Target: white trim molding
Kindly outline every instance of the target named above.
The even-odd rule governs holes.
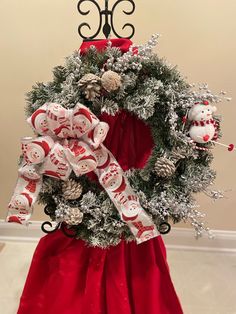
[[[172,228],[171,232],[163,237],[165,243],[168,249],[187,250],[201,251],[218,252],[236,253],[236,231],[217,230],[213,230],[214,238],[210,239],[205,235],[198,239],[195,238],[193,229],[187,228]],[[41,237],[45,235],[41,230],[42,221],[32,221],[27,227],[19,224],[11,223],[7,223],[0,219],[0,242],[6,242],[10,241],[19,242],[38,242]]]
[[[207,235],[203,235],[203,236],[197,239],[195,237],[195,233],[193,229],[187,228],[172,228],[170,233],[164,236],[163,237],[165,243],[168,249],[191,250],[197,251],[201,251],[229,253],[236,253],[236,231],[220,230],[212,230],[213,238],[209,238]]]
[[[8,223],[3,220],[0,220],[0,242],[10,241],[17,242],[36,242],[44,235],[45,235],[41,230],[42,221],[31,221],[29,225],[27,226],[15,223]]]

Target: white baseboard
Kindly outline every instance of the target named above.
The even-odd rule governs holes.
[[[206,234],[197,240],[194,235],[195,233],[193,229],[187,228],[172,228],[170,233],[164,236],[163,237],[165,243],[168,249],[189,250],[200,251],[213,252],[232,253],[236,253],[236,231],[218,230],[212,230],[214,238],[210,239]]]
[[[187,250],[202,251],[215,252],[236,253],[236,231],[213,230],[215,237],[212,239],[210,239],[206,236],[196,240],[194,236],[194,231],[189,228],[172,228],[171,232],[163,237],[163,238],[168,249]],[[41,237],[45,235],[41,230],[42,221],[32,221],[28,227],[13,223],[7,223],[0,219],[0,242],[10,241],[19,242],[37,242]]]
[[[41,230],[41,226],[43,222],[39,221],[31,221],[29,225],[30,226],[24,226],[19,224],[13,223],[8,223],[3,220],[0,220],[0,242],[8,241],[27,242],[38,242],[39,239],[44,235],[45,235]]]

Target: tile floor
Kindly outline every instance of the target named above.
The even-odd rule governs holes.
[[[173,280],[184,310],[184,314],[236,314],[236,254],[215,253],[191,251],[168,250],[168,258]],[[36,245],[36,243],[16,243],[8,242],[3,248],[0,254],[0,279],[0,314],[16,314],[18,304],[31,259]]]

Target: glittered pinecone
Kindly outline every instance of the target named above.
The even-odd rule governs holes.
[[[89,73],[85,75],[79,80],[79,86],[83,91],[87,99],[92,101],[93,100],[97,97],[100,96],[101,84],[101,78],[91,73]]]
[[[184,152],[179,150],[178,152],[178,150],[174,150],[171,154],[170,156],[172,161],[175,163],[179,161],[180,160],[185,158]]]
[[[109,70],[102,75],[101,80],[101,81],[103,88],[109,92],[114,91],[120,88],[122,84],[121,81],[121,76],[117,73],[113,71]]]
[[[69,225],[77,225],[81,223],[83,219],[83,213],[77,208],[69,207],[71,208],[66,209],[65,215],[64,218],[65,223],[67,223]]]
[[[62,189],[63,197],[68,200],[74,200],[80,197],[82,193],[82,188],[81,184],[72,179],[69,180],[62,183]]]
[[[160,177],[169,177],[173,175],[176,169],[176,168],[173,162],[170,160],[164,157],[160,157],[162,158],[158,158],[155,164],[155,170],[156,174]]]

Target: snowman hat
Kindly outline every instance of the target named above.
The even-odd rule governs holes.
[[[44,140],[42,141],[31,141],[33,142],[30,144],[34,144],[39,146],[43,151],[46,157],[48,155],[51,149],[50,148],[49,144],[45,141]]]
[[[209,102],[206,100],[203,101],[195,102],[195,104],[205,105],[205,106],[209,105]]]
[[[64,125],[61,125],[61,126],[54,130],[54,134],[56,135],[60,134],[60,132],[64,129],[70,130],[69,129],[69,127]]]
[[[33,200],[30,196],[29,194],[25,193],[21,193],[20,195],[24,196],[27,200],[30,207],[32,206],[32,202]]]
[[[120,185],[117,189],[112,192],[114,193],[118,193],[123,192],[126,188],[126,184],[124,176],[122,176],[122,181]]]
[[[35,111],[32,115],[30,119],[31,119],[31,123],[34,128],[37,129],[36,122],[37,117],[42,114],[45,114],[46,116],[46,110],[44,109],[39,109]]]
[[[73,115],[75,116],[80,115],[84,115],[90,122],[91,124],[92,122],[92,118],[90,113],[87,109],[83,108],[81,108]]]
[[[79,162],[85,160],[91,160],[95,162],[96,162],[96,158],[95,157],[91,155],[86,155],[88,156],[84,156],[79,159]]]
[[[92,130],[88,132],[88,138],[92,140],[94,143],[94,130],[96,129],[92,129]]]
[[[44,174],[51,177],[60,179],[61,177],[56,171],[50,170],[46,170],[42,173]]]

